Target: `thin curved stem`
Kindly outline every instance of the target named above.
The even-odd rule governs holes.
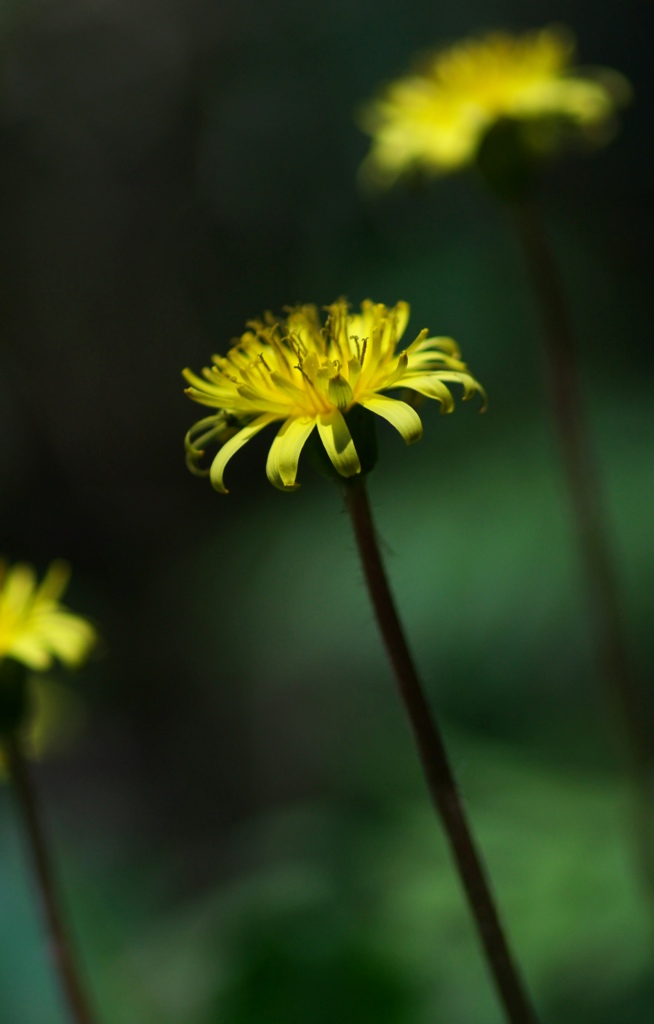
[[[345,503],[350,514],[370,596],[385,646],[396,675],[402,699],[412,727],[430,794],[444,829],[478,932],[488,965],[507,1019],[512,1024],[536,1024],[537,1019],[531,1006],[497,911],[484,866],[471,831],[449,762],[442,737],[428,704],[412,659],[381,558],[364,478],[356,477],[344,482]]]
[[[538,206],[532,199],[513,202],[515,223],[542,321],[549,395],[569,492],[582,572],[585,580],[594,646],[609,705],[617,719],[624,759],[630,776],[634,798],[635,822],[641,872],[654,902],[654,752],[646,702],[628,654],[621,613],[617,577],[603,512],[603,502],[585,415],[576,348],[563,284]]]
[[[52,957],[74,1024],[95,1024],[95,1018],[90,1008],[81,980],[65,925],[58,897],[53,868],[36,796],[29,769],[18,733],[5,738],[4,743],[10,775],[29,845],[35,876],[41,897],[48,930]]]

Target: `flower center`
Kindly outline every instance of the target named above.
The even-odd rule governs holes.
[[[246,334],[226,358],[217,360],[216,371],[232,379],[241,398],[254,403],[272,403],[286,408],[289,414],[314,416],[338,409],[344,413],[355,403],[357,391],[361,390],[362,376],[368,383],[378,365],[386,360],[388,353],[377,352],[377,359],[373,359],[373,349],[378,350],[379,344],[369,346],[369,339],[347,331],[347,319],[334,317],[323,327],[309,322],[307,317],[288,318],[287,334],[275,327]]]

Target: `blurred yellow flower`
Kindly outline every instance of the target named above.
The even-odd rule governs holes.
[[[58,602],[69,580],[70,570],[66,563],[56,560],[50,567],[41,583],[37,584],[35,572],[29,565],[17,563],[10,567],[0,562],[0,658],[9,657],[31,669],[41,671],[49,669],[55,657],[72,668],[83,661],[96,639],[96,632],[89,622],[67,610]]]
[[[364,178],[375,185],[389,186],[403,173],[417,168],[434,176],[458,170],[474,160],[485,133],[498,121],[506,118],[524,122],[556,119],[596,142],[608,137],[615,109],[629,98],[631,88],[621,75],[607,69],[574,69],[575,45],[573,37],[563,28],[550,28],[515,36],[502,32],[492,32],[477,39],[471,38],[444,50],[431,52],[410,76],[391,82],[380,97],[364,107],[360,124],[373,138],[372,148],[362,167]]]
[[[229,459],[263,428],[276,421],[282,423],[269,451],[266,469],[270,482],[280,489],[294,489],[301,450],[315,428],[336,471],[345,478],[361,473],[361,463],[344,415],[358,405],[390,421],[409,445],[422,437],[422,423],[415,409],[405,402],[378,393],[390,389],[409,389],[440,402],[442,412],[451,412],[455,404],[447,383],[454,382],[463,385],[465,400],[483,389],[468,372],[455,343],[449,338],[428,338],[424,329],[406,349],[396,353],[396,347],[405,330],[409,316],[409,304],[400,301],[394,308],[364,300],[359,313],[352,313],[344,299],[327,306],[324,324],[315,305],[303,305],[290,309],[282,319],[266,314],[262,320],[249,321],[247,330],[225,357],[213,356],[213,365],[199,376],[187,369],[182,372],[190,385],[186,393],[198,403],[218,409],[217,413],[196,423],[186,436],[187,465],[195,472],[206,445],[215,441],[222,445],[208,470],[214,489],[227,494],[222,478]]]

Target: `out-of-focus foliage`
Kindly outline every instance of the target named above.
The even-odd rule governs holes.
[[[180,902],[171,900],[171,861],[153,884],[150,865],[74,878],[77,858],[67,862],[78,928],[93,956],[92,983],[115,1019],[127,1022],[225,1021],[326,1022],[335,1018],[420,1024],[441,1015],[498,1024],[501,1019],[491,997],[444,846],[435,829],[418,782],[378,804],[352,794],[336,802],[299,803],[246,823],[233,837],[230,852],[242,865],[237,879]],[[499,746],[456,742],[460,774],[516,942],[541,1004],[565,1024],[578,1017],[609,1022],[625,1000],[634,1002],[634,1021],[647,1019],[648,923],[619,834],[625,809],[611,779],[544,768]],[[36,1007],[35,980],[42,979],[46,994],[51,985],[39,955],[34,913],[13,842],[12,889],[3,884],[3,991],[23,973],[31,978],[32,1007]],[[42,1008],[44,1024],[64,1022],[56,1007]],[[31,1003],[23,996],[14,1004],[27,1014]],[[397,753],[408,746],[400,736]]]

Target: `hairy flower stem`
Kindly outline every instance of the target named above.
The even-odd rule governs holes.
[[[53,869],[36,797],[27,763],[18,734],[13,732],[4,742],[10,776],[21,814],[30,849],[36,881],[40,892],[48,930],[52,957],[74,1024],[95,1024],[95,1019],[87,1001],[65,926],[57,893]]]
[[[602,498],[584,413],[576,350],[563,285],[538,207],[531,199],[521,199],[513,202],[513,211],[523,253],[541,316],[550,400],[570,495],[582,571],[585,579],[595,651],[609,706],[617,721],[624,758],[632,786],[638,858],[642,875],[654,903],[654,753],[649,738],[651,733],[645,700],[628,655],[621,616],[618,585],[604,519]]]
[[[415,668],[395,605],[379,549],[364,478],[359,476],[344,481],[345,502],[350,514],[370,596],[385,646],[396,675],[401,695],[415,738],[430,794],[448,839],[452,853],[507,1020],[512,1024],[536,1024],[537,1019],[530,1004],[496,909],[482,861],[468,823],[440,732],[430,709]]]

